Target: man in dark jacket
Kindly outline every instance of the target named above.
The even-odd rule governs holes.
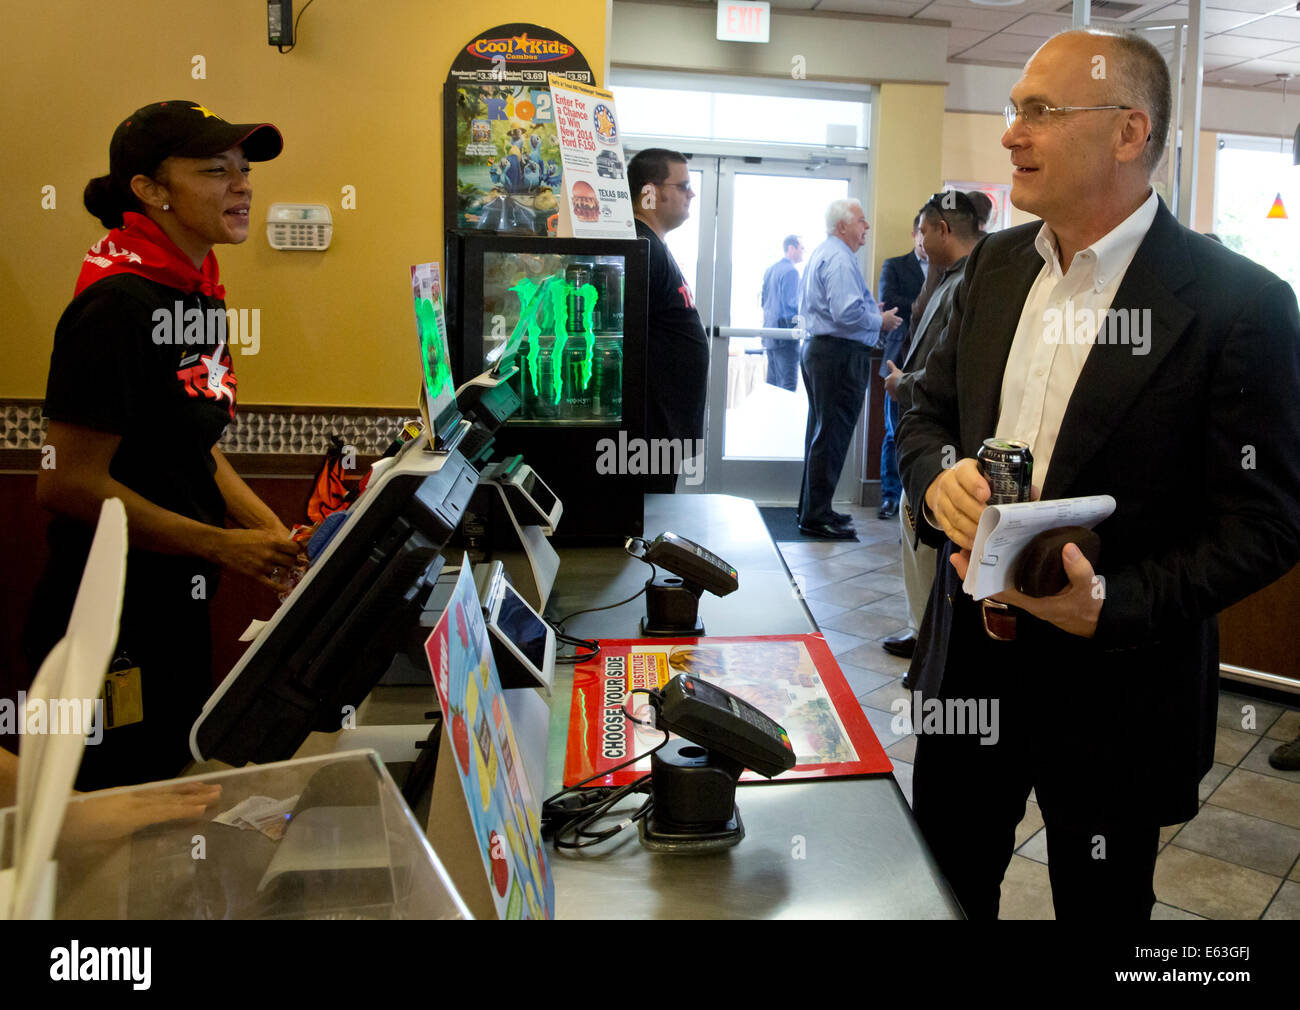
[[[1284,574],[1300,557],[1300,319],[1292,289],[1271,272],[1178,224],[1149,185],[1169,130],[1169,72],[1157,49],[1137,36],[1082,29],[1053,37],[1032,57],[1012,91],[1004,143],[1013,166],[1011,201],[1043,221],[990,235],[970,253],[945,335],[929,356],[900,429],[902,472],[921,537],[940,550],[937,573],[907,682],[935,717],[918,729],[914,776],[914,815],[968,916],[996,917],[1000,885],[1031,788],[1045,821],[1053,897],[1057,918],[1149,918],[1160,826],[1189,820],[1198,810],[1198,783],[1212,764],[1217,710],[1217,613]],[[977,604],[962,588],[978,519],[991,492],[974,458],[986,437],[1028,441],[1042,500],[1109,493],[1118,505],[1096,529],[1102,548],[1096,571],[1072,543],[1060,551],[1069,585],[1058,594],[1033,599],[1008,589],[996,597],[1013,609],[991,638]],[[965,714],[991,716],[992,733],[972,734]]]
[[[886,336],[883,348],[883,357],[879,375],[885,379],[890,371],[883,361],[900,360],[904,355],[910,333],[909,328],[913,302],[925,283],[928,261],[921,239],[918,214],[913,223],[912,234],[914,248],[906,254],[886,259],[881,270],[879,289],[881,309],[897,308],[903,324]],[[885,432],[881,452],[881,505],[877,516],[882,519],[891,518],[897,514],[902,488],[899,476],[895,439],[899,413],[896,401],[887,393],[883,402]]]

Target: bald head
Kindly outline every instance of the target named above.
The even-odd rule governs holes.
[[[1120,105],[1146,115],[1149,123],[1149,138],[1138,163],[1150,178],[1164,154],[1170,124],[1172,103],[1170,75],[1166,64],[1156,47],[1136,33],[1087,28],[1067,31],[1054,36],[1031,57],[1031,62],[1045,52],[1060,53],[1065,59],[1069,75],[1085,82],[1090,98],[1084,105]]]
[[[1151,192],[1150,176],[1161,158],[1169,122],[1169,76],[1159,53],[1141,38],[1107,31],[1084,29],[1061,33],[1048,41],[1031,57],[1009,95],[1018,114],[1001,139],[1013,164],[1011,201],[1016,207],[1044,219],[1056,234],[1063,265],[1078,250],[1104,235],[1140,207]]]

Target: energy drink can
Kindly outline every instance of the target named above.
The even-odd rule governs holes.
[[[591,263],[577,262],[566,267],[564,276],[567,287],[567,329],[570,334],[581,334],[583,330],[584,297],[580,294],[582,288],[592,281],[592,267]]]
[[[522,409],[519,416],[524,419],[550,419],[558,416],[558,405],[555,401],[553,392],[555,371],[558,367],[553,350],[554,337],[540,337],[538,341],[537,354],[533,356],[530,344],[522,345],[518,357],[522,390]]]
[[[622,415],[622,361],[621,340],[610,338],[598,338],[595,345],[592,379],[592,406],[593,416],[604,419],[619,420]]]
[[[987,503],[991,505],[1024,502],[1031,500],[1032,455],[1028,444],[1021,441],[997,438],[987,438],[976,456],[982,474],[990,485],[991,495]]]
[[[620,265],[604,263],[594,267],[592,283],[597,292],[597,301],[594,319],[594,330],[598,333],[622,334],[623,324],[623,271]]]
[[[571,419],[589,419],[592,415],[592,402],[593,376],[587,372],[587,350],[584,341],[571,339],[563,349],[563,369],[561,389],[560,416]]]

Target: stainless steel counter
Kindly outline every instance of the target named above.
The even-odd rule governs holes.
[[[891,774],[813,782],[776,782],[741,786],[736,798],[747,836],[734,848],[705,856],[653,853],[643,849],[631,828],[609,843],[581,852],[551,850],[559,918],[956,918],[961,914],[915,825],[905,800]],[[725,495],[651,495],[646,498],[645,526],[647,539],[667,529],[700,543],[738,569],[740,589],[724,599],[705,594],[699,608],[708,635],[799,634],[817,630],[753,502]],[[561,565],[546,614],[553,619],[589,606],[621,600],[637,592],[650,572],[646,566],[615,548],[561,549]],[[552,705],[547,768],[547,795],[560,788],[571,697],[572,667],[558,667]],[[590,638],[636,638],[645,600],[641,597],[621,607],[575,617],[566,625],[569,633]]]

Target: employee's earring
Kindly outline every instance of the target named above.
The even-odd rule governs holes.
[[[170,208],[170,204],[166,203],[164,203],[161,209],[164,211],[168,211],[172,208]]]

